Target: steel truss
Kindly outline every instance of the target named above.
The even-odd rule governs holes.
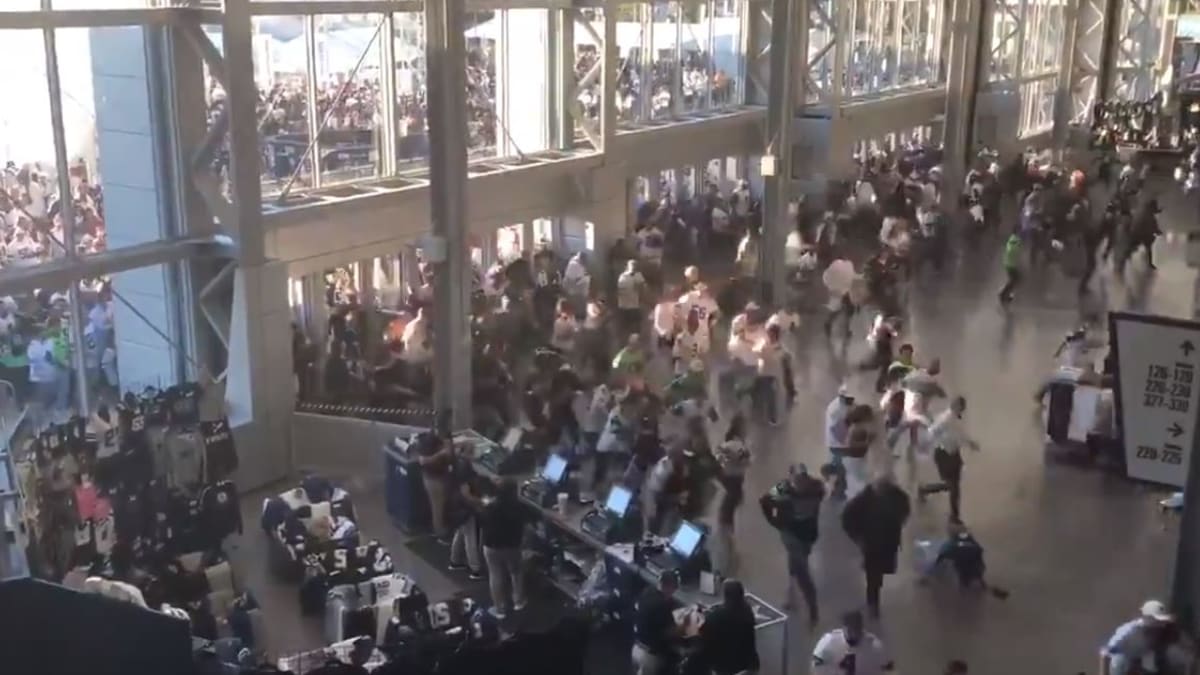
[[[1159,58],[1166,5],[1164,0],[1121,0],[1116,44],[1112,95],[1128,100],[1147,99],[1158,90],[1159,78],[1164,70]]]

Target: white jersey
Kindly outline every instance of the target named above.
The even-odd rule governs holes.
[[[699,331],[708,339],[710,330],[710,322],[719,312],[717,303],[706,291],[692,290],[680,297],[678,303],[680,307],[680,313],[684,321],[692,310],[696,309],[700,325]]]
[[[813,675],[880,675],[893,669],[893,665],[880,640],[870,633],[864,633],[861,639],[853,646],[847,643],[842,629],[836,629],[822,636],[813,650]]]
[[[684,330],[677,335],[672,355],[680,361],[679,367],[685,371],[693,359],[705,359],[710,349],[710,343],[709,336],[699,330],[694,333]]]
[[[652,317],[653,325],[657,335],[661,337],[668,337],[673,336],[682,322],[681,311],[681,305],[668,300],[657,303],[653,312]]]
[[[641,295],[641,290],[645,282],[641,274],[637,272],[627,272],[621,274],[618,279],[617,288],[617,294],[618,308],[623,309],[636,309],[640,308]]]

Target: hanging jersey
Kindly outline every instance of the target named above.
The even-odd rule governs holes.
[[[198,384],[191,383],[171,387],[166,394],[166,399],[170,424],[176,427],[185,427],[194,425],[199,422],[199,404],[202,391]]]
[[[238,467],[238,460],[231,431],[227,419],[223,418],[219,420],[200,422],[199,428],[204,447],[205,480],[209,482],[223,480],[229,477]]]
[[[90,444],[94,444],[97,459],[105,459],[113,456],[119,451],[119,439],[117,426],[111,421],[95,416],[89,422],[87,426],[87,439]]]
[[[106,556],[110,554],[117,540],[116,528],[114,518],[110,517],[95,522],[93,530],[93,534],[95,543],[95,549],[98,555],[102,556]]]
[[[147,426],[165,426],[168,422],[168,410],[166,394],[150,388],[143,396],[141,400],[141,407],[144,413]]]
[[[206,488],[201,495],[201,519],[204,538],[209,545],[217,547],[224,538],[236,532],[242,533],[242,522],[237,490],[232,482],[226,481]]]
[[[137,447],[145,446],[147,442],[146,435],[146,420],[145,415],[140,405],[131,407],[123,405],[118,408],[118,425],[121,444],[125,449],[131,449]]]

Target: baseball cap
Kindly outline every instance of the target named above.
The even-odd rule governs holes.
[[[1150,618],[1159,621],[1174,621],[1174,615],[1170,613],[1165,604],[1161,601],[1152,599],[1145,602],[1141,608],[1141,615],[1146,618]]]

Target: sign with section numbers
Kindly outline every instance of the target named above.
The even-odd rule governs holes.
[[[1200,400],[1200,323],[1159,316],[1114,312],[1110,314],[1110,327],[1116,359],[1116,410],[1120,424],[1129,477],[1182,488],[1186,482],[1195,433],[1197,410]]]

